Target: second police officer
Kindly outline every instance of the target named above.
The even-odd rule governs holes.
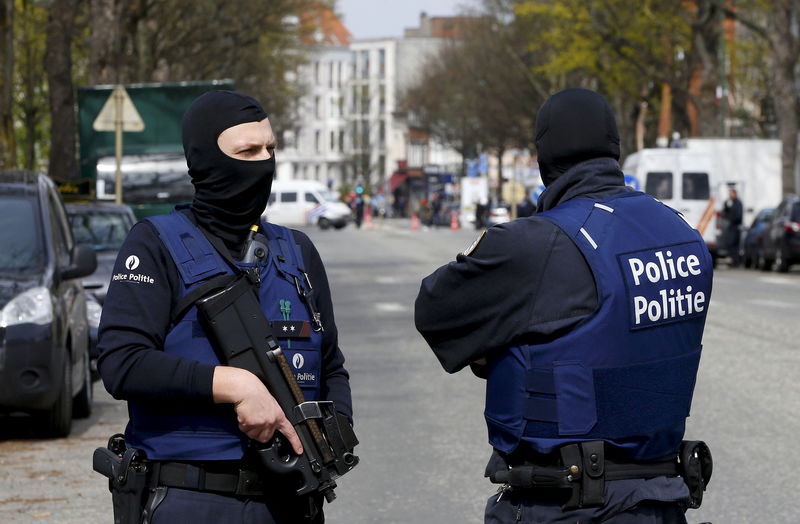
[[[485,473],[501,489],[486,502],[486,523],[531,522],[685,523],[684,510],[698,505],[711,470],[709,449],[702,442],[682,443],[701,352],[701,341],[711,292],[712,260],[700,235],[676,212],[647,195],[626,187],[619,165],[619,138],[613,112],[603,96],[585,89],[567,89],[546,100],[536,117],[536,140],[539,166],[546,190],[540,197],[536,215],[490,228],[471,248],[423,280],[415,308],[415,324],[447,371],[453,373],[469,365],[477,376],[486,379],[485,417],[493,453]]]
[[[303,450],[297,434],[263,383],[248,370],[221,365],[190,296],[213,276],[256,270],[260,305],[273,326],[282,325],[286,332],[277,334],[307,400],[330,400],[347,419],[352,416],[349,378],[338,343],[327,279],[321,258],[306,234],[259,221],[268,199],[275,170],[275,140],[267,115],[256,99],[231,91],[210,91],[193,102],[183,119],[183,143],[195,195],[192,205],[178,206],[171,214],[150,218],[135,225],[119,252],[100,327],[99,370],[107,389],[115,398],[127,400],[130,419],[125,432],[126,446],[144,451],[148,460],[150,497],[143,499],[147,523],[294,523],[323,521],[320,497],[296,497],[285,479],[268,476],[247,458],[248,438],[265,443],[279,430],[298,454]],[[255,263],[241,263],[243,246],[254,223],[274,251]],[[130,507],[128,493],[114,493],[116,516],[118,500]]]

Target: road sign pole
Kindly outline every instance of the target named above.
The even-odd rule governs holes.
[[[115,200],[116,204],[122,204],[122,174],[121,169],[123,141],[123,104],[124,96],[121,91],[115,90],[113,94],[115,106],[115,156],[116,160],[115,181]]]

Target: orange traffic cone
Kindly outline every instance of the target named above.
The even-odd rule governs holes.
[[[453,230],[458,230],[459,228],[459,224],[458,220],[457,213],[456,211],[452,211],[451,214],[450,229]]]
[[[419,230],[420,228],[420,224],[419,219],[417,213],[412,213],[411,220],[411,230]]]
[[[365,206],[364,214],[364,218],[363,225],[364,229],[371,229],[372,227],[372,211],[371,207],[369,207]]]

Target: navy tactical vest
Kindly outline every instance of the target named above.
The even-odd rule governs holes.
[[[651,460],[676,452],[683,437],[699,363],[702,336],[712,285],[712,260],[701,236],[675,211],[642,192],[630,192],[599,201],[577,197],[535,216],[557,225],[580,249],[594,276],[598,297],[598,309],[569,333],[548,343],[514,346],[489,361],[485,415],[491,446],[510,454],[523,442],[536,452],[547,453],[568,442],[603,440],[619,448],[631,460]]]
[[[290,364],[307,400],[319,399],[321,383],[321,355],[322,333],[314,330],[311,314],[298,292],[307,290],[308,283],[302,271],[303,263],[300,250],[287,228],[264,222],[262,227],[268,241],[269,253],[266,262],[258,264],[261,283],[258,292],[261,308],[272,324],[272,329]],[[189,405],[175,407],[129,402],[129,423],[124,434],[128,445],[145,451],[149,459],[156,460],[234,460],[242,457],[248,439],[239,429],[234,409],[229,404],[205,405],[195,408]],[[211,278],[230,274],[252,267],[256,264],[237,263],[235,269],[216,251],[200,229],[178,210],[181,205],[169,214],[146,218],[155,228],[177,267],[184,296]],[[221,364],[199,321],[196,307],[192,307],[172,324],[163,345],[166,353],[212,365]]]

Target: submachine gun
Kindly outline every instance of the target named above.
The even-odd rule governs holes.
[[[284,437],[277,433],[269,443],[256,447],[255,453],[261,463],[271,473],[293,475],[300,484],[296,489],[297,496],[319,491],[329,503],[335,499],[335,480],[355,467],[360,459],[352,452],[358,441],[347,418],[337,412],[331,401],[306,401],[286,358],[272,333],[271,328],[260,307],[254,288],[253,276],[249,272],[241,275],[226,287],[197,301],[196,306],[209,338],[215,343],[222,363],[251,371],[265,384],[297,432],[304,449],[303,455],[296,455]]]

